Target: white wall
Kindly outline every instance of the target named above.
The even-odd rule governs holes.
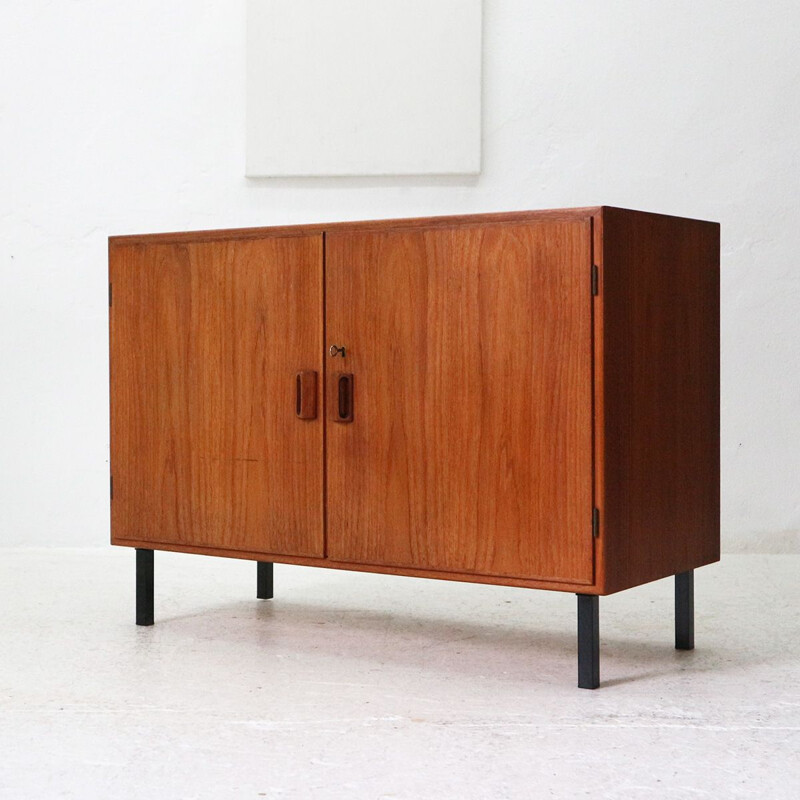
[[[800,6],[794,1],[609,0],[603,4],[562,0],[485,0],[484,161],[480,178],[244,179],[244,1],[2,0],[0,15],[0,544],[103,544],[108,538],[106,236],[114,233],[601,204],[613,204],[722,221],[723,237],[723,529],[726,549],[798,547],[800,524],[800,263],[796,244],[800,193],[800,57]]]

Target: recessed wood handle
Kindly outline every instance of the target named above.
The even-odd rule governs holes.
[[[334,421],[342,423],[349,423],[353,421],[353,402],[354,404],[353,391],[354,383],[353,374],[349,373],[337,373],[335,377],[334,417]]]
[[[316,407],[317,387],[317,373],[314,371],[299,371],[296,376],[296,414],[299,419],[310,420],[316,419],[317,413]]]

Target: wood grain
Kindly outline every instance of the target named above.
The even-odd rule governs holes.
[[[347,346],[346,367],[356,382],[356,413],[351,425],[327,425],[328,552],[331,559],[346,562],[593,583],[592,497],[591,228],[588,219],[376,232],[335,232],[326,234],[327,342]],[[336,385],[329,379],[328,406],[334,401]]]
[[[296,415],[296,372],[322,369],[322,236],[314,236],[179,244],[110,244],[110,279],[114,285],[111,310],[111,463],[114,487],[112,506],[112,541],[131,539],[316,556],[323,555],[323,420],[299,420]]]
[[[112,401],[112,542],[134,546],[428,577],[605,594],[709,563],[719,558],[719,225],[607,207],[574,209],[112,237],[110,241]],[[322,433],[337,412],[334,368],[326,375],[321,353],[331,343],[348,346],[347,358],[327,364],[354,374],[354,418],[350,425],[329,424],[327,457]],[[316,420],[296,416],[296,374],[319,371]],[[331,557],[325,558],[323,465],[330,471]],[[328,335],[323,343],[323,237],[328,236]],[[592,254],[599,265],[599,296],[591,302],[587,273]],[[600,508],[600,539],[587,542],[592,504]],[[306,393],[302,413],[312,413]]]
[[[719,232],[718,224],[605,207],[602,212],[600,290],[596,335],[601,337],[595,370],[601,386],[597,419],[603,456],[598,462],[598,500],[601,516],[598,562],[598,592],[608,593],[692,569],[719,559]]]

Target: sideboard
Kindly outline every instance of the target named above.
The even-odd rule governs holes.
[[[256,560],[258,598],[272,598],[272,563],[279,562],[571,592],[578,596],[578,686],[599,686],[599,596],[675,575],[675,647],[691,650],[694,642],[693,570],[719,559],[719,227],[716,223],[605,207],[125,236],[109,239],[112,543],[136,548],[137,624],[153,624],[153,550],[170,550]]]

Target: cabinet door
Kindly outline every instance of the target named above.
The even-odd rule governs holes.
[[[298,405],[298,372],[322,370],[322,238],[318,235],[179,244],[113,244],[110,249],[110,274],[113,290],[111,313],[111,391],[112,541],[157,542],[258,552],[318,556],[323,554],[323,419],[301,419],[310,415],[320,388],[307,378],[302,381],[306,394]]]
[[[345,347],[345,356],[328,357],[327,492],[329,557],[337,560],[448,571],[590,583],[593,579],[592,478],[591,232],[589,222],[548,222],[329,234],[326,243],[327,344]],[[352,374],[352,422],[338,422],[339,373]]]

